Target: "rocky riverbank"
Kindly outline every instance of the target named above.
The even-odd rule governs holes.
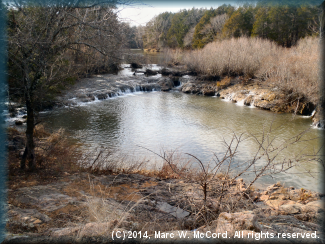
[[[134,92],[169,91],[175,89],[185,93],[209,96],[219,96],[220,98],[244,105],[277,112],[294,113],[298,115],[309,116],[312,120],[313,127],[324,128],[324,121],[320,121],[320,113],[316,105],[303,98],[298,98],[275,87],[268,86],[258,80],[246,79],[242,77],[215,77],[199,76],[195,73],[188,71],[184,71],[184,67],[163,69],[158,65],[144,66],[124,65],[122,70],[116,75],[111,74],[97,75],[87,78],[81,80],[67,91],[64,91],[61,96],[57,97],[55,104],[57,106],[74,106],[83,103],[106,99],[128,93]],[[23,109],[12,106],[10,112],[13,116]],[[24,121],[24,115],[20,112],[21,116],[17,118],[16,124],[21,125]]]
[[[176,69],[174,68],[162,69],[158,66],[149,67],[143,67],[139,69],[135,69],[128,66],[124,66],[124,70],[118,75],[100,75],[89,78],[83,79],[70,90],[59,97],[57,104],[62,105],[75,105],[79,102],[86,102],[104,99],[124,94],[130,92],[144,91],[148,92],[153,91],[168,91],[175,89],[185,93],[209,96],[218,96],[222,99],[224,99],[247,106],[253,106],[258,108],[275,112],[281,112],[294,113],[298,115],[309,116],[313,121],[313,125],[320,128],[324,125],[319,120],[319,114],[315,105],[304,98],[298,98],[286,93],[278,88],[265,85],[257,80],[247,79],[246,80],[242,77],[211,77],[199,76],[192,72],[182,70],[182,67]]]
[[[278,240],[289,242],[298,240],[282,237],[283,233],[287,234],[300,233],[311,237],[307,240],[317,243],[321,243],[322,238],[321,234],[324,209],[322,198],[319,194],[302,189],[286,188],[277,183],[262,190],[245,191],[245,183],[240,179],[234,182],[227,195],[227,201],[221,205],[219,215],[217,210],[218,206],[217,189],[218,183],[210,184],[207,205],[211,212],[216,211],[215,219],[205,223],[198,221],[200,215],[198,206],[202,206],[203,196],[199,184],[186,182],[180,179],[166,179],[138,174],[125,174],[95,175],[87,173],[78,173],[70,174],[66,172],[54,181],[47,184],[32,184],[24,187],[12,186],[8,191],[8,219],[7,224],[8,234],[5,243],[33,243],[38,239],[46,237],[48,241],[56,242],[68,238],[83,240],[93,237],[101,237],[112,238],[112,231],[128,231],[146,234],[149,238],[139,238],[133,241],[161,242],[165,237],[155,238],[155,233],[170,233],[179,231],[188,232],[191,240],[197,239],[194,231],[205,233],[227,233],[229,238],[238,235],[239,231],[247,238],[249,232],[255,238],[261,233],[268,233]],[[207,236],[203,236],[199,241],[208,241]],[[269,241],[270,239],[263,236],[259,238]],[[305,240],[300,236],[299,240]]]

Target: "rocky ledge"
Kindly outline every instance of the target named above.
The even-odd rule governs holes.
[[[303,241],[308,235],[308,242],[322,243],[321,227],[324,221],[324,208],[322,195],[303,189],[286,188],[278,184],[271,185],[264,190],[247,191],[245,184],[241,179],[233,182],[225,200],[221,203],[218,199],[218,180],[209,184],[209,195],[205,205],[210,217],[207,223],[200,218],[202,214],[203,194],[199,184],[186,182],[178,179],[165,179],[138,174],[94,175],[86,173],[78,173],[71,175],[66,173],[54,183],[9,189],[8,194],[8,215],[7,226],[8,234],[4,243],[27,243],[69,241],[73,243],[77,240],[89,241],[90,237],[96,243],[102,242],[101,238],[112,238],[112,232],[127,233],[141,233],[147,237],[133,239],[133,243],[146,242],[158,242],[185,241],[177,233],[187,233],[186,242],[207,242],[211,241],[210,235],[224,235],[240,240],[244,238],[262,241],[279,240],[287,242],[296,242],[297,238]]]
[[[253,106],[262,109],[269,110],[275,112],[282,112],[295,113],[299,115],[303,115],[312,116],[316,108],[315,104],[310,102],[305,99],[288,100],[285,93],[277,88],[264,86],[257,81],[252,81],[243,83],[239,77],[233,78],[227,78],[227,77],[220,81],[202,81],[202,78],[197,78],[185,83],[182,87],[182,92],[194,94],[200,94],[210,96],[218,96],[222,99],[224,99],[247,106]]]

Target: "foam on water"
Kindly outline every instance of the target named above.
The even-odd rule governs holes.
[[[236,105],[241,106],[245,106],[244,101],[245,103],[245,99],[241,99],[243,100],[237,101]]]

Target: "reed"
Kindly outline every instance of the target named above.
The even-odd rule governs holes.
[[[256,78],[267,84],[308,99],[312,102],[317,102],[317,97],[319,74],[319,52],[320,54],[319,40],[314,37],[308,37],[300,40],[297,45],[291,48],[287,48],[281,47],[266,39],[241,37],[242,38],[234,38],[210,43],[200,50],[184,51],[183,55],[178,54],[187,68],[200,74],[218,76],[244,76],[252,78]]]

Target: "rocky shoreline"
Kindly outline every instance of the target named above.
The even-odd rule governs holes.
[[[200,76],[190,71],[184,71],[184,67],[162,69],[158,66],[151,66],[147,67],[137,66],[135,69],[134,66],[124,65],[122,71],[117,75],[109,74],[99,75],[95,75],[89,78],[84,78],[68,90],[63,92],[62,95],[58,96],[53,106],[74,106],[80,103],[102,100],[132,92],[168,91],[175,89],[185,93],[208,96],[217,96],[224,99],[247,106],[253,106],[260,109],[268,110],[274,112],[280,112],[293,113],[298,115],[309,116],[312,120],[312,126],[319,128],[324,128],[325,124],[320,118],[320,112],[316,105],[304,99],[289,100],[283,92],[275,87],[271,87],[264,85],[258,81],[241,77],[212,77]],[[16,120],[16,125],[20,125],[25,121],[23,116]],[[12,110],[18,109],[12,106]],[[15,111],[11,114],[15,115]]]
[[[324,124],[319,119],[319,112],[316,105],[304,99],[291,101],[286,98],[286,94],[278,89],[273,87],[266,86],[253,79],[244,80],[242,77],[212,77],[200,76],[190,71],[184,71],[181,66],[177,69],[173,68],[166,69],[166,68],[153,67],[156,69],[143,68],[139,69],[132,69],[133,76],[130,72],[123,76],[105,75],[100,75],[84,79],[58,99],[57,104],[66,106],[75,105],[79,102],[86,102],[105,99],[116,96],[123,95],[124,93],[142,91],[148,92],[153,91],[168,91],[175,89],[185,93],[208,96],[216,96],[237,103],[275,112],[279,112],[294,113],[298,115],[309,116],[312,120],[312,125],[318,128],[323,128]],[[126,70],[132,67],[124,66]]]
[[[274,184],[262,190],[247,191],[248,197],[244,197],[245,184],[242,179],[237,180],[233,185],[231,193],[233,200],[240,199],[242,205],[232,211],[221,212],[216,219],[207,224],[197,226],[196,216],[188,203],[190,199],[198,205],[203,202],[199,184],[189,183],[179,179],[162,179],[158,177],[151,177],[139,174],[97,175],[85,173],[70,174],[66,172],[55,182],[44,185],[37,185],[19,188],[9,189],[8,194],[8,216],[7,227],[9,232],[4,243],[33,243],[37,238],[46,237],[53,242],[63,240],[68,237],[81,240],[82,238],[101,237],[112,238],[111,233],[115,230],[147,233],[152,238],[139,238],[137,242],[160,242],[164,237],[155,238],[155,232],[168,233],[180,231],[187,231],[191,242],[195,239],[194,231],[205,233],[226,233],[231,237],[235,236],[240,232],[247,236],[249,232],[255,237],[259,233],[268,233],[278,240],[290,242],[298,240],[280,237],[284,233],[302,233],[316,236],[307,240],[317,243],[322,243],[321,227],[324,219],[323,195],[303,189],[286,188],[278,184]],[[209,208],[213,210],[217,205],[217,198],[210,194],[207,200]],[[203,236],[200,241],[208,241],[209,237]],[[261,240],[268,241],[272,239],[263,236]],[[211,184],[211,193],[215,185]]]

